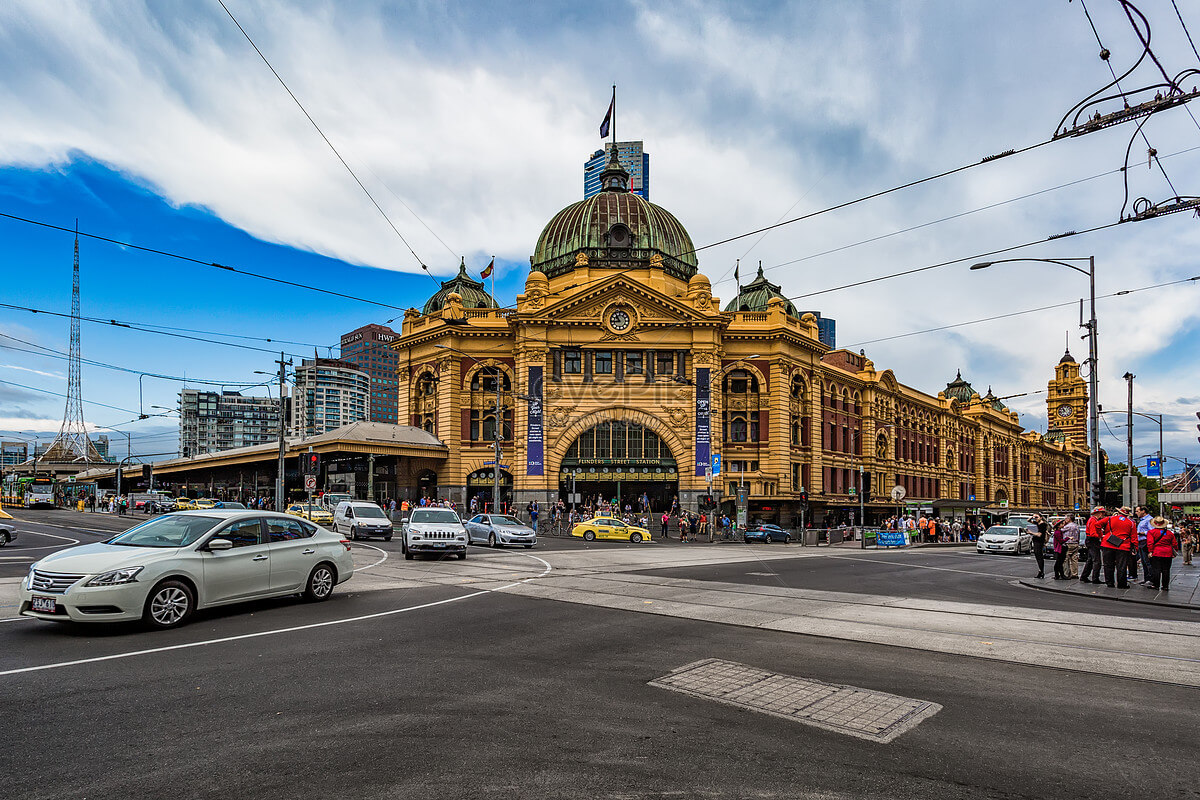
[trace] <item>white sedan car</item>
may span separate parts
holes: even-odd
[[[196,609],[262,598],[302,593],[309,601],[327,600],[335,585],[349,579],[354,572],[349,542],[303,519],[275,512],[210,509],[175,513],[151,519],[106,541],[57,551],[34,564],[18,590],[20,614],[53,621],[98,622],[142,620],[151,628],[168,628],[183,624]]]
[[[1031,553],[1033,548],[1033,538],[1024,528],[1013,526],[1001,526],[997,525],[987,529],[984,533],[980,534],[977,540],[977,552],[982,553],[1011,553],[1019,555],[1023,553]]]

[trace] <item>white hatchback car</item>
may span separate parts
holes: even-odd
[[[57,621],[96,622],[143,620],[152,628],[170,628],[183,623],[196,609],[262,598],[302,593],[308,600],[327,600],[335,586],[354,575],[349,542],[305,520],[275,512],[210,509],[175,513],[150,519],[104,542],[78,546],[53,553],[35,563],[19,588],[19,610],[22,615]]]

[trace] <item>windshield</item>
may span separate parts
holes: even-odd
[[[349,494],[342,494],[328,493],[323,496],[324,503],[335,505],[340,502],[353,500]]]
[[[222,501],[221,506],[224,509],[246,510],[246,506],[239,502]]]
[[[522,526],[524,524],[514,517],[503,515],[494,515],[490,517],[492,523],[501,525]]]
[[[994,526],[986,531],[986,534],[992,536],[1017,536],[1022,532],[1019,528],[1007,526]]]
[[[108,544],[136,547],[177,548],[187,546],[197,541],[221,520],[212,517],[176,514],[154,518],[143,523],[110,540]]]
[[[356,506],[352,507],[356,517],[363,518],[377,518],[386,519],[385,514],[378,507],[371,505],[366,506]]]
[[[452,524],[460,522],[456,513],[448,509],[419,509],[412,512],[410,523],[447,523]]]

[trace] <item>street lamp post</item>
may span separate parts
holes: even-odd
[[[1071,269],[1087,276],[1089,280],[1089,321],[1085,324],[1081,322],[1081,327],[1087,328],[1089,341],[1089,447],[1090,451],[1089,466],[1089,506],[1094,507],[1102,496],[1102,486],[1100,472],[1100,450],[1098,430],[1099,413],[1098,396],[1098,331],[1095,307],[1095,267],[1094,256],[1060,259],[1036,258],[1017,258],[983,262],[972,265],[971,270],[983,269],[998,263],[1019,262],[1037,262],[1057,264]],[[1089,269],[1085,270],[1066,262],[1071,261],[1087,261]]]

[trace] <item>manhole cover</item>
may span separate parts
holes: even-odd
[[[653,686],[758,712],[885,744],[943,708],[936,703],[848,686],[829,684],[821,681],[771,672],[743,664],[717,659],[705,659],[685,665],[649,683]]]

